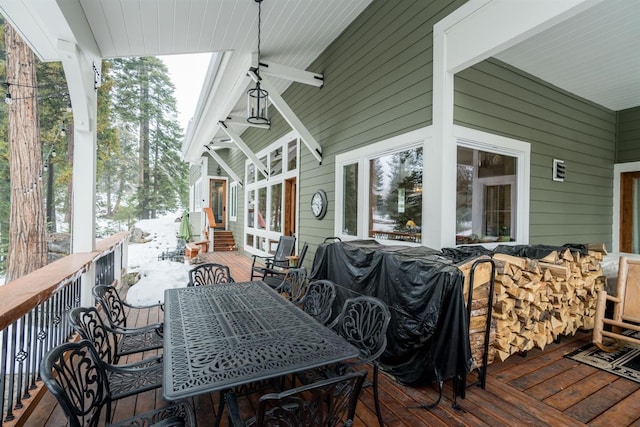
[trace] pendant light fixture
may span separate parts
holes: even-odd
[[[263,0],[255,0],[258,4],[258,50],[257,52],[258,66],[252,69],[257,77],[256,85],[247,92],[248,97],[247,112],[247,122],[253,124],[266,125],[270,125],[268,110],[269,105],[268,92],[261,87],[260,82],[260,62],[261,26],[261,4]]]

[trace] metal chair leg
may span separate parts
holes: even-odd
[[[384,425],[382,417],[379,399],[378,392],[378,365],[374,363],[373,378],[373,384],[374,402],[377,416],[379,425],[381,427]]]

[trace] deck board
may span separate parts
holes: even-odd
[[[525,356],[513,355],[503,362],[495,362],[489,366],[486,390],[474,385],[468,386],[465,399],[458,398],[456,402],[460,409],[454,409],[452,381],[445,382],[441,403],[433,409],[422,409],[417,406],[433,403],[439,398],[436,385],[406,386],[383,372],[380,376],[380,396],[386,425],[391,427],[450,426],[507,426],[528,424],[540,426],[640,426],[640,384],[607,373],[564,357],[567,353],[588,343],[592,334],[588,332],[579,332],[574,336],[565,337],[541,350],[531,350]],[[201,253],[207,262],[218,262],[229,266],[233,277],[237,281],[249,280],[251,259],[237,252]],[[25,426],[58,426],[64,424],[64,416],[52,397],[47,393]],[[162,391],[156,390],[116,404],[116,414],[121,415],[142,412],[162,403]],[[377,426],[371,387],[365,387],[362,393],[354,423],[356,427]],[[192,399],[200,426],[211,425],[218,403],[219,394],[213,393]],[[140,323],[161,321],[162,313],[158,310],[135,320]],[[247,416],[255,410],[255,402],[241,398],[241,408]],[[229,423],[224,415],[222,426],[227,427]],[[468,381],[476,380],[473,373]]]

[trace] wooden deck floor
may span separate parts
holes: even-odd
[[[393,427],[444,426],[514,426],[519,425],[546,426],[640,426],[640,384],[616,376],[566,358],[567,353],[589,342],[591,333],[579,332],[575,336],[562,338],[559,342],[548,346],[544,351],[532,350],[524,357],[515,355],[503,362],[490,364],[486,390],[473,385],[467,388],[466,399],[457,398],[458,410],[453,407],[453,392],[451,382],[446,382],[442,400],[438,406],[429,410],[415,407],[437,401],[438,395],[437,388],[432,385],[416,387],[402,385],[386,374],[381,375],[380,392],[385,424]],[[25,425],[30,426],[59,426],[65,424],[64,416],[48,393],[40,403],[36,412]],[[162,403],[162,394],[159,389],[116,404],[116,418],[147,410]],[[236,252],[207,254],[207,259],[228,265],[236,281],[248,280],[250,259]],[[356,426],[377,426],[372,392],[369,386],[363,390],[357,410]],[[218,400],[217,393],[197,397],[193,402],[197,412],[199,426],[211,426]],[[243,409],[248,415],[252,410],[252,402],[244,400]],[[150,319],[137,319],[141,324]],[[226,416],[222,425],[227,426]]]

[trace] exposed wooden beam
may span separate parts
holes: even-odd
[[[249,70],[248,74],[254,81],[258,81],[260,78],[261,86],[269,93],[269,97],[272,103],[292,129],[298,132],[303,141],[310,151],[319,162],[322,162],[322,148],[294,112],[287,104],[279,93],[267,78],[262,76],[258,77],[253,70]]]
[[[322,87],[324,83],[324,78],[323,74],[302,70],[287,66],[267,61],[260,61],[260,73],[263,75],[267,75],[284,79],[301,83],[318,87]]]
[[[221,157],[216,151],[212,149],[207,145],[205,145],[206,150],[211,157],[221,166],[223,170],[237,182],[243,188],[243,183],[237,174],[233,170]]]
[[[269,176],[268,169],[242,139],[242,138],[226,125],[224,121],[219,122],[220,129],[228,135],[235,143],[240,149],[256,166],[265,176]]]
[[[242,119],[227,117],[227,119],[225,119],[225,123],[230,124],[236,124],[241,126],[252,127],[263,129],[270,129],[270,125],[256,124],[254,124],[247,122],[246,118]]]

